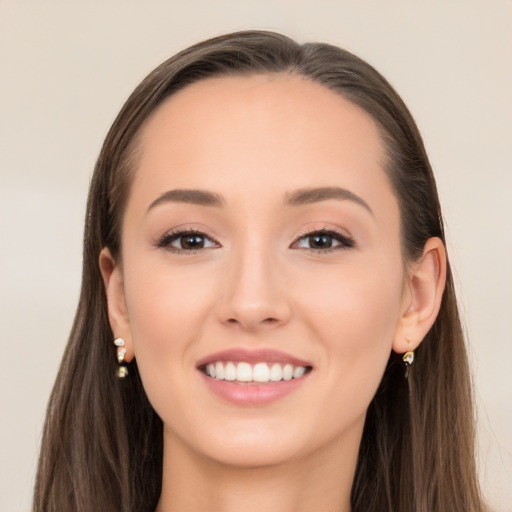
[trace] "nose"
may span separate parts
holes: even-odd
[[[291,311],[284,274],[280,270],[276,257],[270,250],[260,249],[253,246],[240,251],[233,258],[230,262],[230,267],[223,282],[221,297],[218,303],[219,319],[224,324],[238,327],[246,331],[255,333],[285,325],[290,319]]]

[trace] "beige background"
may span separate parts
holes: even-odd
[[[206,1],[168,2],[122,0],[75,2],[0,0],[0,512],[28,511],[45,406],[72,321],[79,291],[82,228],[88,180],[103,137],[119,108],[133,87],[159,62],[189,44],[223,32],[251,28],[277,29],[301,40],[323,40],[344,46],[372,63],[397,87],[418,121],[436,173],[448,228],[452,261],[455,265],[477,387],[482,484],[496,512],[512,512],[512,351],[511,334],[512,246],[511,225],[512,59],[512,1],[391,0],[341,1]]]

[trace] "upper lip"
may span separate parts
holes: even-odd
[[[311,363],[281,351],[269,348],[250,349],[239,347],[233,348],[213,353],[201,359],[197,363],[197,367],[199,368],[208,364],[218,362],[244,362],[253,363],[263,362],[289,364],[296,366],[310,367]]]

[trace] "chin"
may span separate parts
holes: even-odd
[[[180,440],[186,450],[190,450],[200,457],[225,466],[250,469],[277,466],[307,458],[325,450],[329,451],[336,444],[348,442],[352,447],[359,442],[365,417],[351,425],[339,430],[326,428],[322,433],[320,425],[299,423],[295,429],[290,428],[292,421],[259,421],[249,420],[245,422],[233,422],[230,428],[217,428],[210,424],[211,428],[206,431],[196,430]]]
[[[300,450],[291,446],[276,446],[267,442],[253,442],[252,444],[244,443],[242,444],[229,442],[223,445],[220,449],[210,450],[208,454],[210,459],[218,464],[239,468],[251,469],[278,466],[299,458],[300,458]]]

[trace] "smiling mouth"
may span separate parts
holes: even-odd
[[[282,381],[288,381],[301,378],[312,370],[312,366],[301,366],[288,363],[285,364],[277,362],[259,362],[255,364],[251,364],[243,361],[239,362],[233,361],[216,361],[200,366],[199,370],[212,379],[228,381],[234,384],[255,384],[274,383]]]

